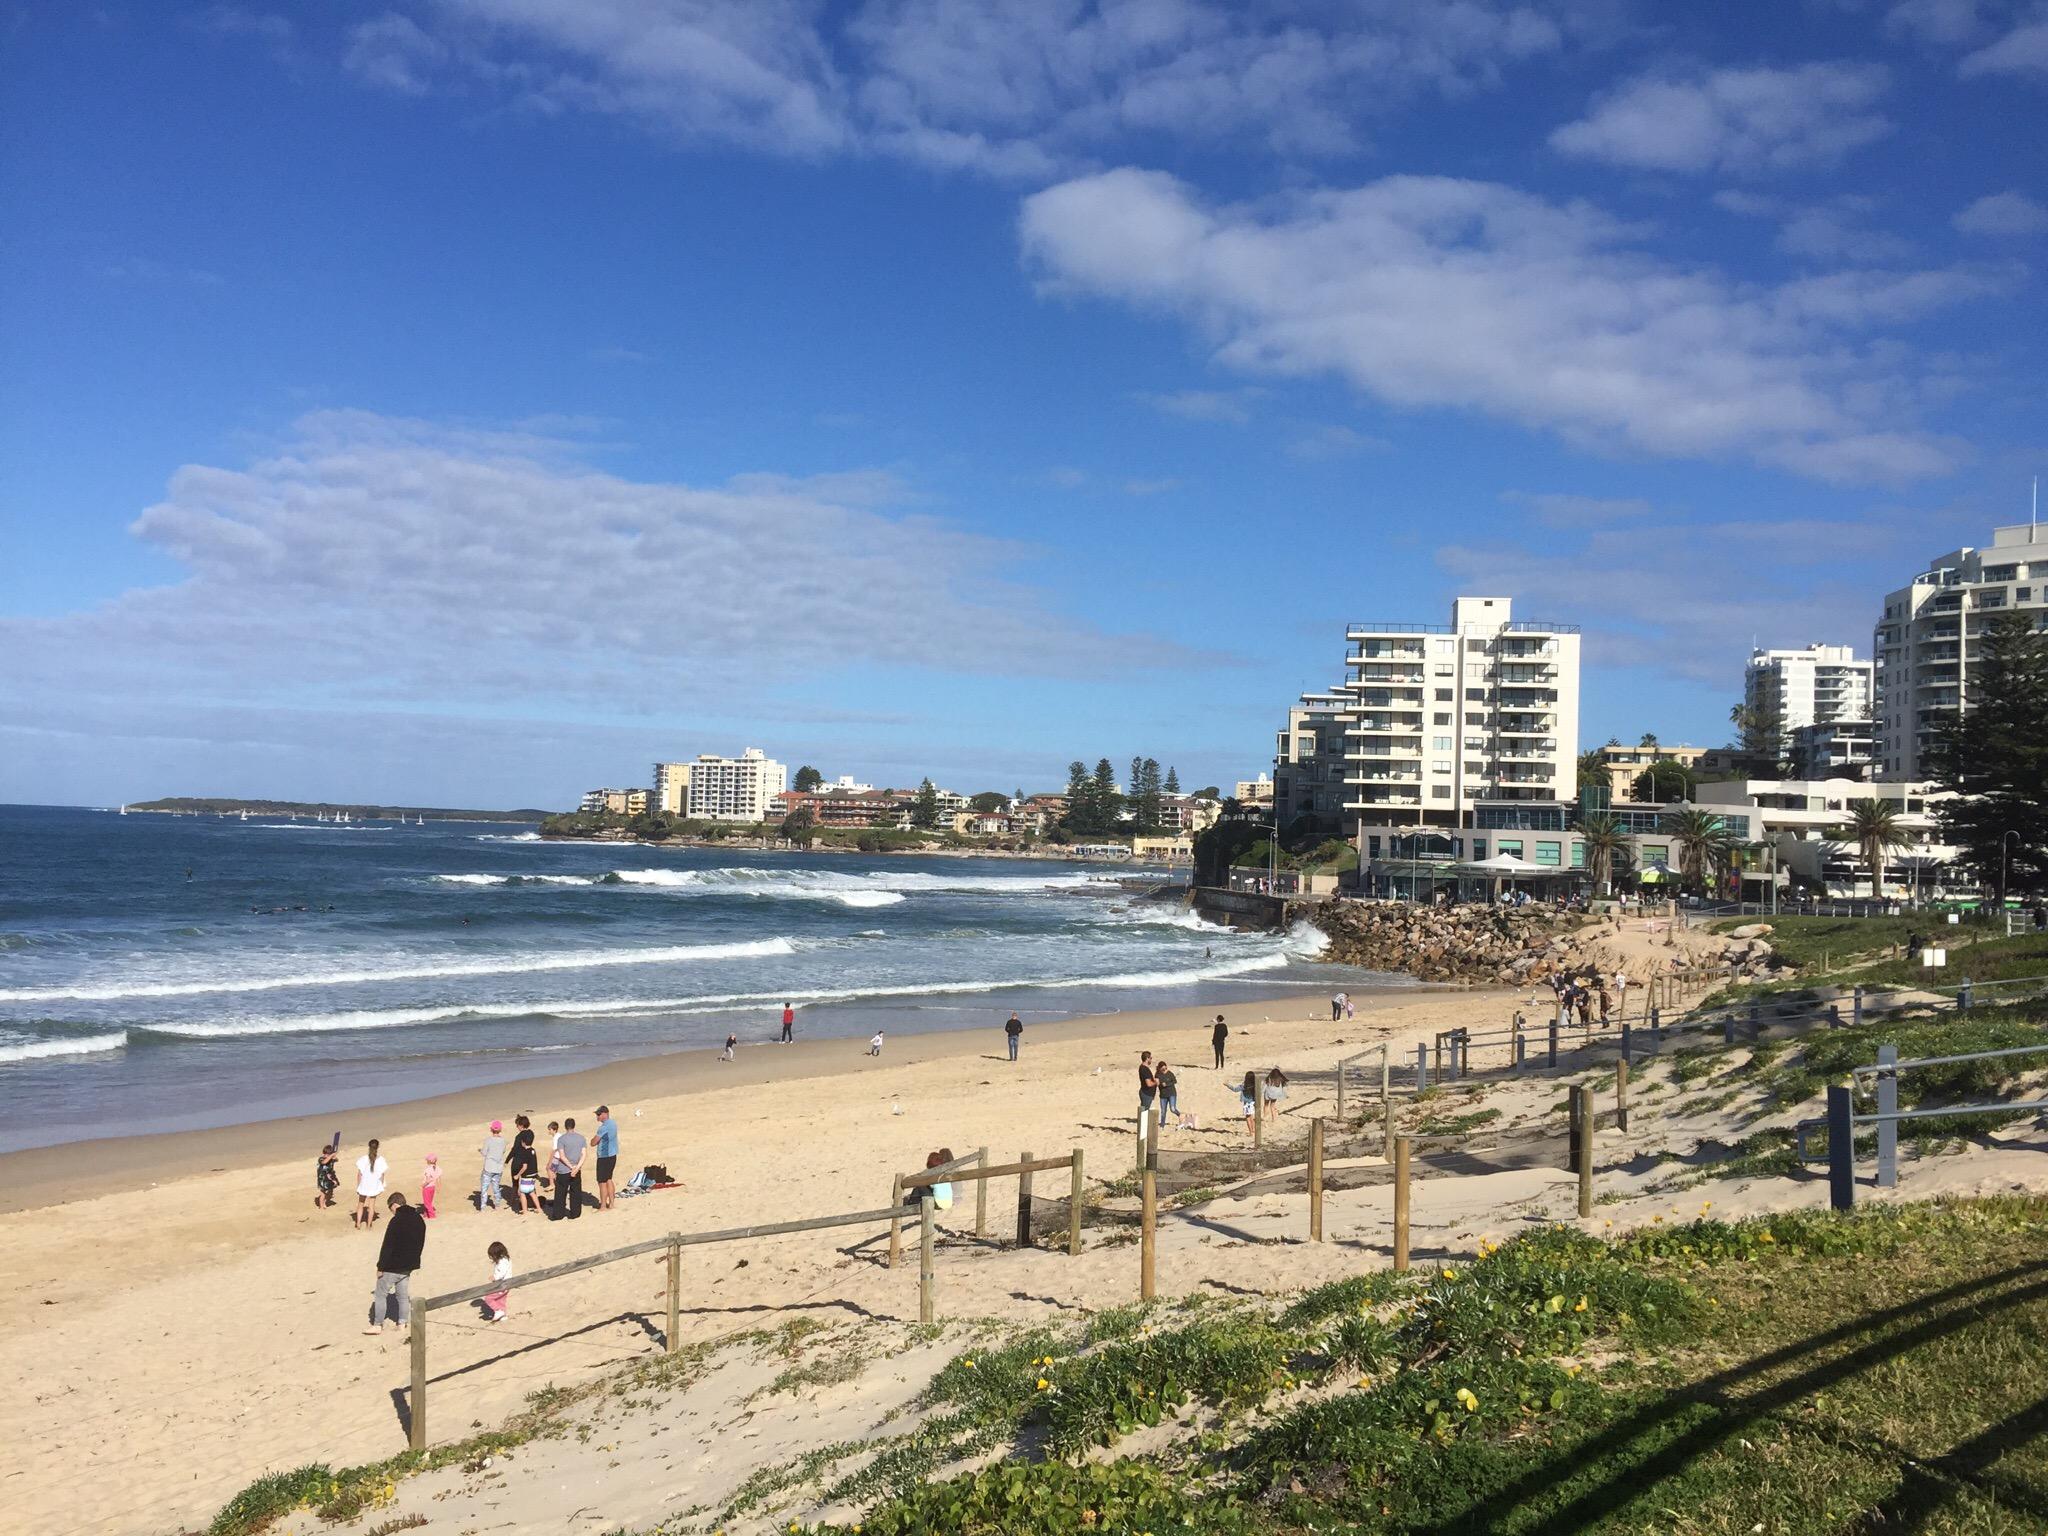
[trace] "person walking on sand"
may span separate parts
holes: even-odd
[[[880,1057],[883,1051],[884,1041],[884,1032],[879,1030],[871,1037],[867,1054],[872,1057]]]
[[[330,1143],[320,1150],[316,1163],[316,1209],[331,1208],[335,1203],[334,1196],[339,1184],[338,1161],[338,1145]]]
[[[529,1126],[518,1131],[508,1157],[507,1174],[510,1180],[509,1202],[514,1215],[540,1211],[540,1205],[536,1195],[538,1180],[538,1165],[534,1133]]]
[[[600,1210],[613,1210],[615,1190],[614,1177],[619,1149],[619,1127],[606,1106],[600,1105],[596,1111],[598,1126],[594,1139],[593,1153],[596,1159],[596,1171]]]
[[[1230,1033],[1223,1014],[1217,1014],[1212,1032],[1212,1044],[1215,1069],[1220,1071],[1224,1068],[1226,1043]]]
[[[441,1176],[437,1155],[429,1152],[425,1157],[421,1188],[421,1210],[423,1219],[435,1219],[435,1200]]]
[[[357,1207],[352,1216],[352,1223],[363,1230],[374,1226],[379,1218],[373,1202],[383,1194],[389,1170],[388,1162],[380,1155],[378,1139],[368,1141],[366,1153],[356,1160],[356,1181]]]
[[[1013,1010],[1004,1027],[1007,1040],[1008,1059],[1012,1062],[1018,1061],[1020,1040],[1023,1032],[1023,1026],[1017,1012]]]
[[[1258,1112],[1258,1084],[1255,1070],[1247,1070],[1239,1089],[1240,1107],[1244,1119],[1247,1135],[1253,1135],[1255,1118]]]
[[[554,1169],[556,1153],[561,1139],[561,1127],[558,1121],[549,1121],[547,1128],[550,1138],[546,1156],[541,1165],[541,1196],[551,1204],[554,1199]]]
[[[726,1062],[736,1061],[736,1049],[738,1038],[736,1033],[729,1032],[720,1059]]]
[[[1341,993],[1332,996],[1330,1000],[1330,1017],[1333,1022],[1341,1020],[1343,1012],[1343,997]]]
[[[1347,1022],[1355,1018],[1355,1010],[1354,1003],[1348,992],[1342,994],[1344,1016]]]
[[[404,1328],[410,1317],[410,1278],[421,1265],[426,1234],[425,1222],[419,1211],[409,1206],[402,1192],[392,1192],[387,1199],[391,1215],[380,1249],[366,1334],[381,1334],[387,1319]]]
[[[576,1130],[574,1117],[565,1117],[562,1134],[557,1142],[553,1162],[555,1177],[557,1218],[580,1219],[583,1197],[582,1176],[587,1150],[587,1139]]]
[[[1181,1114],[1177,1099],[1177,1078],[1165,1060],[1161,1059],[1156,1063],[1155,1078],[1158,1089],[1158,1109],[1160,1126],[1163,1131],[1170,1125],[1180,1125]]]
[[[481,1168],[479,1188],[478,1209],[497,1209],[505,1167],[506,1149],[502,1120],[490,1121],[487,1135],[480,1146]]]
[[[780,1043],[793,1043],[793,1029],[795,1013],[792,1003],[786,1002],[782,1011]]]
[[[509,1282],[512,1272],[509,1250],[502,1241],[493,1241],[486,1251],[492,1266],[490,1279],[501,1288],[481,1298],[489,1322],[503,1321],[507,1315],[509,1300]]]

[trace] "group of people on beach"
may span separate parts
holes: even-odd
[[[492,1119],[477,1149],[480,1165],[475,1201],[478,1211],[508,1209],[515,1215],[543,1214],[552,1219],[580,1219],[586,1200],[585,1171],[595,1176],[592,1202],[600,1210],[615,1209],[619,1128],[607,1105],[599,1105],[594,1129],[586,1135],[572,1115],[546,1124],[549,1140],[544,1158],[530,1114],[520,1113],[508,1140],[502,1120]],[[400,1190],[388,1189],[392,1168],[374,1137],[354,1163],[356,1202],[349,1219],[358,1230],[369,1231],[384,1222],[367,1334],[381,1333],[388,1322],[404,1327],[410,1316],[410,1279],[422,1262],[428,1221],[438,1218],[437,1197],[443,1174],[436,1153],[425,1154],[417,1206]],[[340,1181],[340,1132],[320,1150],[316,1164],[315,1209],[333,1208]],[[486,1248],[492,1281],[506,1282],[512,1274],[509,1248],[500,1240]],[[486,1318],[501,1321],[508,1311],[508,1286],[483,1298]]]
[[[1156,1113],[1159,1129],[1199,1130],[1198,1117],[1182,1110],[1179,1103],[1177,1074],[1169,1063],[1149,1050],[1141,1052],[1138,1070],[1139,1084],[1138,1106],[1140,1127],[1147,1126]],[[1237,1090],[1247,1133],[1253,1133],[1261,1097],[1269,1107],[1286,1098],[1288,1078],[1277,1064],[1266,1073],[1262,1083],[1257,1070],[1247,1070]],[[1215,1071],[1223,1071],[1230,1031],[1224,1016],[1218,1013],[1210,1036]]]

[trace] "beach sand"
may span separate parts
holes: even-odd
[[[1529,997],[1504,992],[1430,989],[1360,994],[1358,1018],[1334,1024],[1321,993],[1232,1004],[1229,1068],[1210,1069],[1209,1006],[1032,1026],[1013,1066],[996,1016],[985,1031],[892,1039],[878,1061],[852,1040],[749,1047],[729,1066],[707,1051],[606,1067],[341,1116],[346,1164],[375,1133],[408,1194],[429,1150],[447,1171],[414,1295],[456,1290],[487,1279],[486,1244],[502,1238],[522,1272],[658,1235],[882,1207],[892,1173],[920,1168],[930,1149],[989,1147],[994,1160],[1083,1149],[1092,1188],[1126,1174],[1133,1162],[1137,1051],[1148,1047],[1172,1060],[1201,1131],[1169,1133],[1168,1146],[1244,1145],[1234,1085],[1247,1067],[1313,1071],[1385,1038],[1400,1058],[1440,1028],[1500,1028]],[[0,1161],[9,1208],[0,1221],[0,1369],[19,1386],[0,1400],[0,1430],[19,1451],[0,1472],[9,1525],[50,1535],[201,1528],[227,1498],[257,1476],[315,1461],[344,1467],[404,1449],[405,1338],[362,1335],[379,1237],[352,1230],[346,1208],[313,1210],[313,1156],[336,1122],[333,1116],[11,1154]],[[429,1429],[438,1443],[499,1423],[541,1385],[571,1385],[660,1350],[663,1266],[634,1260],[515,1291],[511,1319],[492,1326],[464,1307],[433,1313]],[[902,1326],[918,1317],[914,1235],[903,1267],[883,1268],[881,1228],[820,1232],[685,1250],[682,1338],[691,1343],[801,1317]],[[1307,1244],[1304,1199],[1277,1191],[1192,1209],[1161,1222],[1159,1293],[1272,1294],[1388,1262],[1387,1191],[1370,1186],[1329,1196],[1329,1242]],[[622,1122],[621,1172],[664,1163],[684,1184],[571,1222],[476,1212],[467,1200],[488,1118],[586,1116],[607,1101]],[[940,1316],[1062,1321],[1137,1297],[1137,1249],[1091,1229],[1082,1256],[948,1242],[938,1269]],[[1569,1212],[1571,1175],[1547,1167],[1417,1185],[1417,1262]],[[1563,1084],[1553,1077],[1489,1100],[1534,1125],[1554,1120]],[[695,1499],[655,1479],[591,1529],[615,1529],[626,1509]],[[1760,1181],[1756,1201],[1812,1204],[1810,1183]],[[1015,1182],[990,1188],[991,1232],[1013,1225]],[[1286,1106],[1293,1127],[1332,1106],[1306,1085]],[[1669,960],[1659,933],[1630,933],[1623,947]],[[766,1435],[737,1462],[759,1466],[781,1443]],[[965,1187],[947,1225],[972,1227],[972,1195]],[[1041,1175],[1040,1194],[1063,1193],[1064,1174]],[[784,1433],[799,1450],[810,1432],[799,1417]],[[1644,1114],[1635,1137],[1656,1137],[1656,1113]],[[515,1528],[483,1519],[448,1529]],[[721,1456],[712,1481],[737,1470]]]

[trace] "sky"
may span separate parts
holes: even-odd
[[[388,0],[283,5],[0,3],[0,336],[0,801],[105,804],[175,792],[484,806],[569,805],[586,786],[648,782],[651,760],[745,748],[880,783],[1056,788],[1071,758],[1155,756],[1191,787],[1256,774],[1295,695],[1341,682],[1346,621],[1444,621],[1458,592],[1511,596],[1518,617],[1583,626],[1583,737],[1723,742],[1751,645],[1868,644],[1881,599],[1937,555],[2027,519],[2030,478],[2047,466],[2048,0],[1761,0],[1711,8],[1621,0],[1102,1]]]

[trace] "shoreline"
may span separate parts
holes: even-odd
[[[109,1194],[144,1190],[193,1176],[303,1161],[310,1171],[314,1153],[340,1127],[344,1147],[445,1132],[466,1135],[494,1119],[530,1112],[539,1124],[559,1113],[588,1115],[599,1102],[617,1102],[629,1134],[635,1103],[741,1088],[770,1088],[842,1077],[878,1066],[896,1067],[979,1056],[1006,1065],[1002,1020],[993,1010],[987,1026],[895,1035],[878,1061],[867,1056],[865,1038],[834,1037],[742,1046],[734,1063],[722,1063],[717,1046],[670,1051],[347,1109],[253,1119],[223,1127],[84,1139],[0,1153],[0,1214],[50,1209]],[[1297,989],[1231,1001],[1079,1016],[1027,1025],[1025,1044],[1110,1041],[1172,1029],[1182,1035],[1190,1011],[1225,1013],[1236,1039],[1262,1023],[1300,1023],[1320,1016],[1313,1007],[1323,999]],[[1359,1016],[1344,1023],[1360,1029],[1377,1013],[1432,993],[1474,998],[1508,990],[1408,983],[1355,993]],[[1207,1060],[1207,1036],[1176,1048],[1188,1061]],[[534,1108],[546,1104],[569,1105],[561,1111]]]

